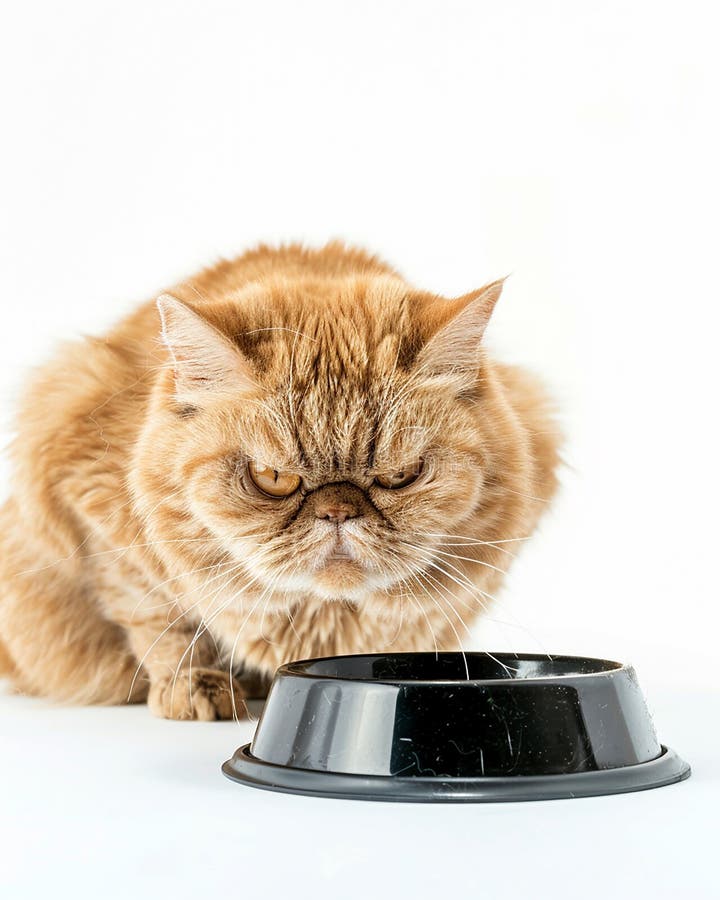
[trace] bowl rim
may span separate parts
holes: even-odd
[[[332,655],[291,661],[280,666],[275,673],[275,680],[288,675],[315,681],[339,682],[351,684],[377,685],[448,686],[477,685],[488,686],[564,682],[577,679],[607,678],[622,673],[634,673],[632,664],[596,657],[560,654],[515,653],[510,651],[493,652],[485,651],[436,651],[431,650],[390,653],[367,653]],[[542,661],[547,660],[566,662],[593,662],[605,665],[592,672],[570,672],[562,674],[515,678],[449,678],[429,679],[384,677],[380,678],[361,678],[307,671],[310,665],[330,661],[365,658],[432,656],[483,656],[493,659]]]
[[[597,771],[539,775],[485,776],[459,778],[415,776],[411,777],[354,774],[299,768],[266,762],[252,754],[250,744],[244,744],[221,767],[224,775],[231,780],[249,786],[277,792],[329,798],[380,801],[421,802],[490,802],[555,800],[607,795],[652,789],[683,781],[691,775],[691,767],[669,747],[662,745],[660,755],[645,762]]]

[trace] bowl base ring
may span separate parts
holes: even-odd
[[[464,778],[452,778],[373,776],[316,771],[266,763],[252,756],[249,743],[239,749],[222,767],[223,773],[230,779],[239,783],[270,791],[342,799],[412,802],[506,802],[580,798],[646,790],[679,782],[691,776],[691,768],[672,749],[663,746],[661,755],[647,762],[619,768],[569,774]]]

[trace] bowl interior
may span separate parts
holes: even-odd
[[[445,682],[492,681],[514,679],[559,678],[570,676],[597,674],[622,669],[621,663],[607,660],[579,657],[524,654],[520,656],[513,654],[501,654],[445,652],[441,653],[415,653],[379,655],[358,655],[318,659],[289,664],[282,671],[319,678],[391,683],[411,682]]]

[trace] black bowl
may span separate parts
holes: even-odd
[[[633,668],[612,661],[578,657],[457,652],[343,656],[296,662],[281,667],[277,672],[252,744],[241,747],[222,769],[233,780],[264,789],[341,798],[417,801],[505,801],[579,797],[641,790],[677,782],[689,776],[691,768],[658,740]]]

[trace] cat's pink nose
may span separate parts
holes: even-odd
[[[354,505],[344,502],[338,502],[334,503],[321,503],[316,506],[315,510],[315,514],[317,518],[329,520],[337,523],[341,523],[348,519],[356,517],[358,513]]]

